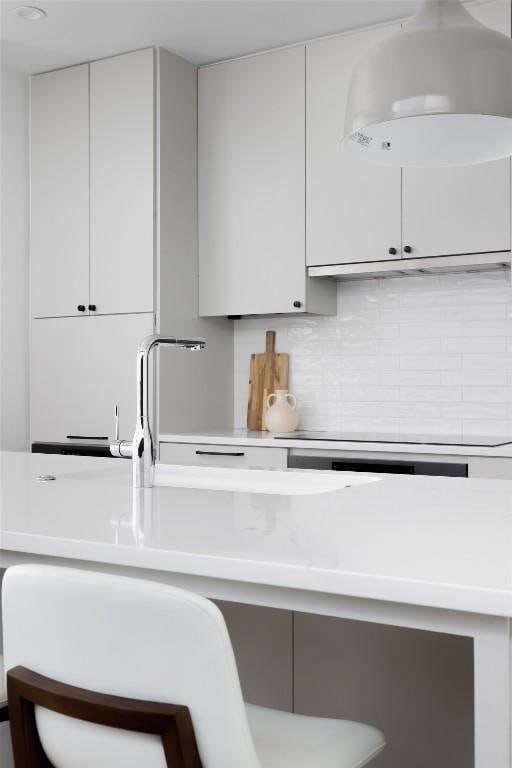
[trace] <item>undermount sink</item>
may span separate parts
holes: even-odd
[[[243,469],[157,464],[155,468],[154,485],[181,487],[208,490],[231,491],[288,495],[309,495],[335,491],[352,486],[375,482],[382,478],[362,475],[358,473],[337,473],[314,471],[310,472],[250,469]]]

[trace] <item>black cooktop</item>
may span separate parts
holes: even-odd
[[[386,444],[393,443],[417,445],[443,445],[477,447],[497,447],[512,444],[512,439],[501,437],[479,436],[443,435],[399,434],[375,433],[329,432],[297,432],[285,435],[274,435],[277,439],[317,440],[337,442],[357,442],[380,443]]]

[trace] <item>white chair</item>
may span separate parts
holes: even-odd
[[[213,603],[192,593],[153,582],[62,568],[29,565],[10,568],[4,576],[2,594],[5,662],[8,678],[9,705],[13,735],[19,729],[14,710],[32,704],[38,737],[51,765],[57,768],[261,768],[362,768],[385,747],[383,733],[372,727],[354,722],[299,716],[243,703],[234,656],[223,617]],[[146,711],[145,730],[140,719],[130,720],[127,713]],[[172,762],[169,749],[181,754]],[[165,742],[172,730],[176,743]],[[16,768],[22,765],[14,748]]]

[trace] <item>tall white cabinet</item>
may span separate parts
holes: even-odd
[[[162,431],[225,427],[232,419],[232,325],[226,320],[199,320],[197,273],[197,68],[164,50],[147,49],[32,77],[31,100],[31,387],[31,441],[111,440],[114,435],[114,406],[120,406],[120,438],[131,439],[135,423],[136,385],[136,349],[143,338],[154,331],[179,335],[197,334],[208,338],[208,350],[195,356],[182,356],[169,366],[167,349],[158,368],[158,412]]]
[[[63,70],[46,73],[31,79],[31,144],[30,151],[31,173],[30,185],[31,197],[30,246],[31,268],[31,311],[33,317],[51,317],[80,315],[79,305],[86,313],[89,302],[89,66],[85,64]]]
[[[199,69],[199,207],[200,313],[205,316],[316,312],[329,313],[335,311],[335,298],[332,286],[307,279],[305,261],[305,47],[300,46],[231,61]]]
[[[155,82],[154,50],[149,49],[90,63],[90,295],[98,313],[151,312],[154,308],[154,274],[153,263],[155,255],[154,226],[155,185]]]

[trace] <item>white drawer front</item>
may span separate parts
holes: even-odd
[[[161,463],[206,466],[217,466],[238,468],[287,469],[287,448],[273,448],[246,446],[178,443],[160,443],[160,459]]]

